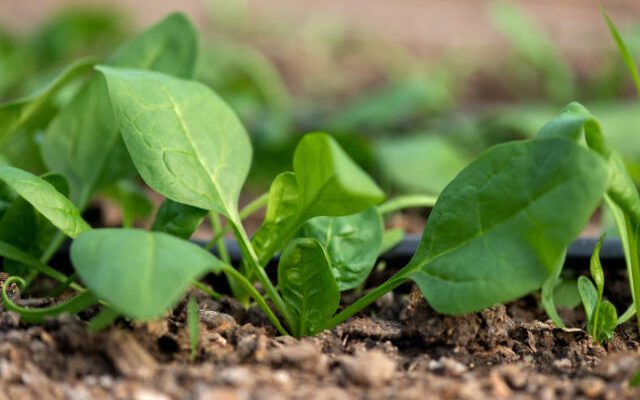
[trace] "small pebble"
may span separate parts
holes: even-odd
[[[360,354],[354,357],[348,357],[343,360],[343,368],[347,375],[354,383],[365,386],[381,386],[391,380],[396,368],[395,362],[388,357],[383,353],[376,350]]]

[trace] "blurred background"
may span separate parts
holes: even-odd
[[[503,141],[529,137],[573,99],[583,103],[602,120],[606,136],[620,150],[635,179],[640,182],[640,145],[638,104],[629,74],[606,27],[596,1],[571,0],[490,1],[482,0],[199,0],[116,1],[6,0],[0,2],[0,102],[29,94],[46,83],[71,61],[85,55],[105,56],[128,37],[174,10],[185,11],[201,30],[201,54],[197,78],[214,89],[232,105],[250,131],[256,151],[250,183],[254,194],[265,190],[274,174],[290,168],[290,155],[301,133],[320,130],[332,133],[364,168],[374,175],[389,193],[439,193],[463,166],[489,146]],[[640,2],[633,0],[609,0],[601,2],[617,25],[633,54],[640,57]]]

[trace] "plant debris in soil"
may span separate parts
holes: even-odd
[[[633,324],[621,325],[612,341],[603,346],[596,345],[581,328],[557,329],[540,313],[533,297],[466,316],[455,317],[440,315],[430,309],[416,289],[409,296],[389,294],[379,301],[375,316],[360,316],[316,336],[300,339],[275,336],[272,328],[257,309],[244,310],[234,299],[213,300],[195,292],[200,308],[200,343],[196,360],[189,361],[189,343],[186,325],[186,299],[165,319],[148,323],[120,322],[104,332],[92,334],[87,331],[82,313],[79,317],[65,315],[48,321],[41,326],[25,326],[14,313],[2,311],[0,319],[0,399],[336,399],[347,398],[386,399],[472,399],[485,398],[550,399],[638,399],[640,390],[628,387],[628,379],[640,368],[639,337]],[[565,318],[581,327],[583,317],[577,312]]]

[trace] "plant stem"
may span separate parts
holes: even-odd
[[[626,222],[625,226],[627,230],[629,241],[628,245],[629,245],[630,260],[631,262],[629,270],[630,276],[629,278],[631,282],[634,303],[640,299],[640,264],[638,248],[638,230],[635,225],[631,221],[629,217],[624,218]],[[638,328],[640,331],[640,309],[636,308],[636,316]]]
[[[370,292],[353,303],[325,323],[323,329],[330,329],[343,322],[378,299],[380,297],[390,291],[391,291],[405,282],[406,278],[395,275],[390,278],[381,285],[377,287]]]
[[[222,272],[231,277],[251,295],[262,310],[280,333],[285,336],[289,335],[266,302],[263,297],[243,275],[230,265],[226,264],[222,266]]]
[[[239,212],[240,220],[243,220],[247,218],[266,206],[268,202],[268,193],[265,193],[260,196],[252,201],[248,204]],[[205,247],[207,250],[211,250],[216,243],[221,239],[228,233],[231,232],[232,228],[230,225],[227,225],[219,231],[214,233],[212,238]]]
[[[292,326],[293,318],[292,318],[286,305],[270,280],[267,275],[265,269],[260,266],[259,259],[241,222],[235,222],[233,218],[230,218],[229,221],[233,226],[237,241],[244,255],[246,260],[262,285],[264,289],[276,308],[276,309],[283,317],[288,326]]]
[[[202,283],[198,281],[194,281],[193,280],[192,285],[215,300],[219,300],[222,296],[221,294],[208,287]]]
[[[421,195],[406,195],[404,196],[399,196],[389,200],[377,207],[378,211],[382,214],[388,214],[407,208],[417,208],[428,207],[430,208],[434,206],[437,200],[437,196]]]
[[[120,315],[120,313],[108,306],[104,306],[100,312],[93,318],[89,321],[88,328],[89,332],[98,332],[104,329],[112,324]]]
[[[223,236],[223,230],[221,222],[218,214],[213,211],[209,213],[210,222],[214,233],[214,239],[217,238],[216,242],[209,242],[211,243],[215,243],[218,253],[222,261],[227,264],[231,264],[230,259],[229,253]],[[210,248],[207,249],[210,250]]]

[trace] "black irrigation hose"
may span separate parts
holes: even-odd
[[[381,260],[393,265],[398,264],[402,266],[407,263],[416,250],[420,241],[420,235],[407,235],[403,241],[380,257]],[[576,239],[568,249],[566,261],[569,266],[575,267],[579,267],[579,263],[586,261],[584,268],[588,268],[588,261],[599,238],[584,237]],[[603,263],[610,263],[624,265],[624,252],[620,240],[616,238],[605,238],[600,254],[600,257]],[[241,261],[241,254],[237,243],[232,239],[225,239],[231,260],[234,264]],[[197,242],[202,245],[205,242]],[[215,253],[215,246],[212,251]],[[274,260],[277,261],[277,255]]]

